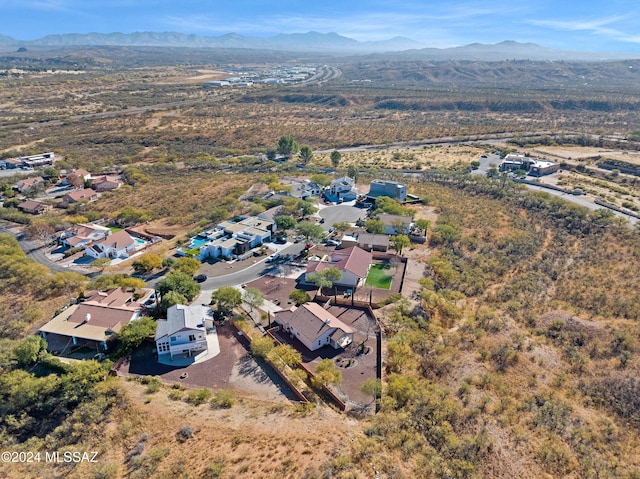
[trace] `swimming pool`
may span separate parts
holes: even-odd
[[[208,241],[208,238],[195,237],[191,239],[191,244],[194,248],[198,247],[202,245]]]
[[[135,242],[137,246],[143,246],[147,244],[147,241],[146,241],[142,239],[137,237],[133,237],[134,241]]]

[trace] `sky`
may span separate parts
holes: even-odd
[[[636,0],[488,0],[481,1],[435,0],[326,0],[315,2],[311,0],[29,0],[0,0],[0,33],[21,40],[32,40],[50,34],[75,33],[130,33],[138,31],[173,32],[214,36],[234,32],[242,35],[267,37],[280,33],[316,31],[324,33],[333,32],[361,41],[388,39],[395,36],[404,36],[422,43],[424,47],[442,48],[476,43],[495,43],[506,40],[536,43],[545,47],[568,50],[614,52],[640,52],[640,9]]]

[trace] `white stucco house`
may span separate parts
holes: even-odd
[[[185,355],[189,357],[208,350],[208,345],[206,335],[207,328],[212,328],[212,320],[207,307],[200,305],[189,306],[181,305],[174,305],[167,310],[167,319],[158,321],[155,337],[156,348],[159,356],[168,354],[172,360],[176,355]]]
[[[362,249],[356,246],[344,249],[334,251],[331,255],[319,261],[309,261],[304,277],[305,282],[310,283],[309,278],[312,274],[323,270],[327,268],[337,268],[342,274],[342,278],[332,283],[336,286],[351,288],[355,288],[362,285],[367,275],[373,259],[371,252]]]
[[[87,255],[97,259],[100,258],[128,258],[130,254],[136,250],[136,244],[134,239],[124,230],[118,232],[108,236],[104,239],[93,244],[85,249]]]
[[[328,189],[325,194],[333,201],[350,201],[355,200],[357,196],[357,192],[354,179],[347,176],[345,176],[332,181]]]

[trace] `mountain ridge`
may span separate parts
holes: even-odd
[[[246,36],[233,32],[217,36],[206,36],[173,32],[145,32],[128,33],[115,32],[109,33],[72,33],[47,35],[35,40],[20,40],[0,34],[0,46],[30,47],[111,46],[129,46],[246,49],[296,52],[327,53],[341,55],[372,55],[376,56],[394,55],[394,59],[411,60],[472,60],[491,61],[514,60],[570,60],[591,61],[616,60],[640,58],[640,53],[588,52],[553,49],[533,43],[522,43],[512,40],[505,40],[494,44],[472,43],[465,45],[446,48],[426,47],[422,44],[410,38],[399,36],[384,40],[372,41],[359,41],[334,32],[326,33],[311,31],[304,33],[282,33],[269,37]]]

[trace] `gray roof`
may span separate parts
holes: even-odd
[[[169,336],[184,329],[194,329],[204,331],[204,320],[211,317],[211,313],[209,308],[201,305],[188,306],[182,305],[173,305],[167,311],[167,320],[158,320],[155,338],[156,341],[166,336]]]

